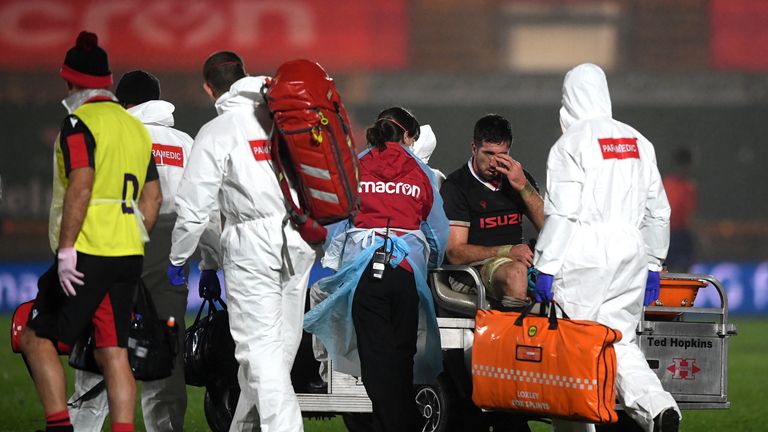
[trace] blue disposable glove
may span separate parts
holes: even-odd
[[[644,300],[644,305],[647,306],[652,304],[658,299],[660,290],[660,273],[656,271],[651,271],[649,270],[646,284]]]
[[[218,278],[216,270],[203,270],[200,277],[198,289],[200,298],[208,300],[211,300],[219,298],[221,294],[221,289],[220,282]]]
[[[535,293],[538,300],[543,303],[549,303],[553,298],[552,286],[553,284],[553,276],[549,274],[539,272],[536,282],[535,289]]]
[[[170,284],[174,286],[180,286],[185,285],[186,282],[184,274],[184,266],[177,266],[170,264],[167,270],[167,276]]]

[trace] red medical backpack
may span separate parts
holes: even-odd
[[[273,117],[275,127],[271,140],[271,156],[281,188],[286,199],[290,218],[304,239],[311,244],[319,244],[325,240],[326,230],[323,225],[354,217],[359,208],[357,162],[349,120],[333,81],[319,64],[306,60],[292,60],[281,65],[272,79],[268,81],[263,92],[268,107]],[[288,184],[293,185],[298,193],[298,204],[293,200]]]

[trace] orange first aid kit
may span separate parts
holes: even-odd
[[[483,409],[522,411],[548,417],[556,417],[598,423],[612,423],[617,421],[615,388],[616,360],[613,343],[621,339],[621,333],[604,325],[590,321],[556,318],[555,303],[551,303],[548,316],[530,314],[530,308],[522,313],[481,310],[477,312],[472,358],[473,402]]]

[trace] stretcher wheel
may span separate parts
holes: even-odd
[[[440,375],[435,385],[420,385],[415,388],[415,400],[418,410],[419,416],[417,422],[417,430],[425,432],[445,432],[449,429],[452,406],[451,400],[450,385],[446,376]]]

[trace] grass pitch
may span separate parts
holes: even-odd
[[[732,405],[729,410],[684,411],[681,430],[687,432],[700,432],[721,430],[736,431],[768,431],[768,424],[765,419],[768,410],[763,390],[768,380],[768,317],[761,319],[736,319],[738,335],[730,339],[729,354],[729,381],[728,394]],[[44,428],[44,417],[32,382],[28,375],[20,356],[11,352],[9,340],[10,316],[0,316],[0,432],[11,431],[27,431]],[[188,387],[188,408],[185,420],[185,430],[192,432],[209,430],[203,412],[203,388]],[[310,432],[345,431],[340,416],[329,420],[305,420],[305,431]],[[137,408],[136,431],[145,431],[140,412]],[[547,425],[531,423],[536,432],[549,430]],[[66,363],[66,358],[61,358],[69,375],[69,388],[71,389],[71,372]]]

